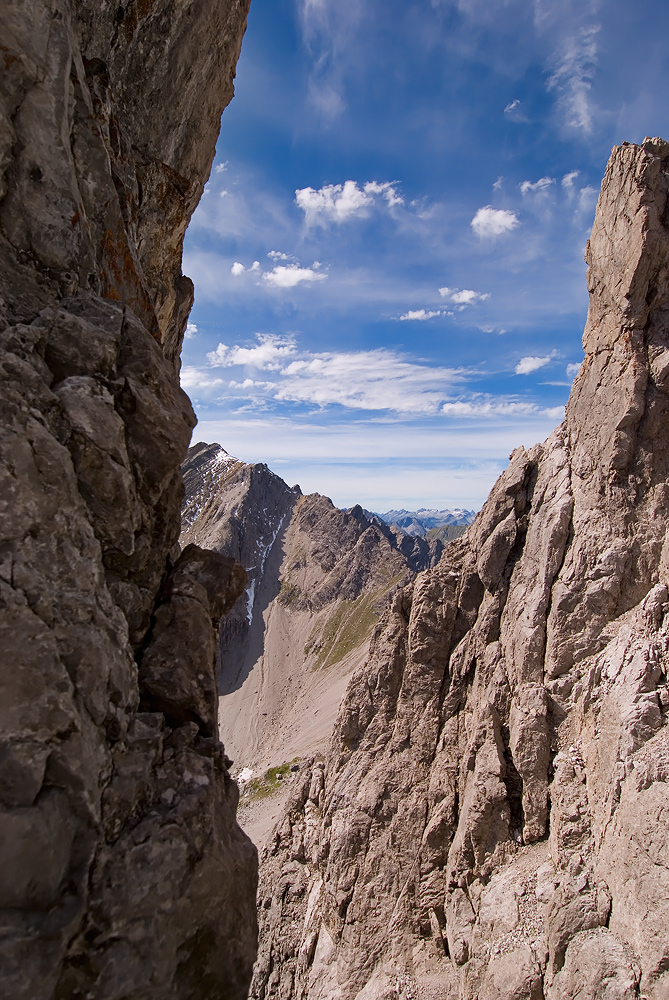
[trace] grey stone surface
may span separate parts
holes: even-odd
[[[395,596],[364,665],[351,677],[324,766],[304,775],[301,795],[294,795],[261,860],[260,904],[261,948],[250,995],[257,1000],[362,1000],[369,996],[457,997],[461,1000],[561,1000],[642,997],[655,1000],[669,996],[668,740],[669,560],[666,536],[669,513],[669,400],[666,374],[669,345],[669,143],[652,139],[615,148],[606,171],[587,254],[590,306],[584,337],[585,359],[572,389],[564,423],[541,446],[516,450],[472,528],[447,548],[439,563]]]
[[[237,794],[216,729],[213,625],[245,586],[241,569],[195,549],[176,560],[182,483],[179,471],[196,418],[178,383],[178,356],[193,288],[180,271],[182,236],[208,176],[222,111],[229,100],[249,3],[183,4],[168,0],[131,4],[60,0],[2,0],[0,63],[0,508],[0,812],[0,969],[4,994],[13,998],[244,998],[255,949],[255,850],[235,822]],[[194,616],[201,625],[201,643],[189,642]]]

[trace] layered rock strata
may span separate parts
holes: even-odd
[[[192,446],[183,467],[185,490],[181,543],[195,542],[239,561],[247,571],[248,586],[230,614],[221,622],[218,651],[221,726],[237,768],[250,768],[255,772],[325,749],[348,676],[366,656],[371,635],[392,590],[408,582],[414,572],[437,562],[443,543],[399,534],[358,507],[342,512],[321,494],[302,495],[299,486],[290,487],[263,464],[248,464],[231,457],[218,445],[199,444]]]
[[[213,626],[244,589],[246,575],[232,560],[189,546],[179,557],[180,470],[196,418],[178,383],[179,350],[192,297],[192,283],[180,273],[182,237],[210,170],[222,110],[229,101],[248,5],[244,0],[211,3],[0,0],[0,371],[3,537],[0,558],[0,812],[1,973],[4,993],[14,999],[244,998],[255,948],[255,851],[234,820],[238,797],[217,732]]]
[[[458,998],[462,1000],[565,1000],[575,998],[664,1000],[669,994],[669,860],[666,817],[669,811],[669,597],[669,447],[669,143],[651,139],[614,149],[605,174],[587,254],[590,306],[583,341],[586,356],[571,393],[564,422],[543,445],[516,450],[472,528],[446,550],[439,564],[396,595],[362,668],[354,675],[340,711],[326,762],[314,765],[294,794],[262,861],[260,904],[262,946],[251,995],[255,998]]]

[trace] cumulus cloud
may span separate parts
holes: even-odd
[[[553,178],[545,176],[535,182],[531,182],[527,180],[523,181],[519,186],[522,194],[525,195],[529,193],[545,193],[555,182]]]
[[[514,212],[502,209],[494,209],[489,205],[479,209],[476,213],[470,224],[475,233],[482,239],[492,239],[512,230],[519,225],[519,221]]]
[[[296,190],[295,199],[298,206],[304,211],[307,225],[324,225],[330,222],[341,223],[357,216],[365,214],[374,201],[376,195],[380,195],[390,208],[403,203],[403,199],[398,193],[395,186],[396,182],[382,182],[370,181],[360,187],[356,181],[348,180],[343,184],[334,184],[326,185],[317,190],[311,187]]]
[[[373,200],[370,194],[366,194],[364,190],[360,189],[355,181],[347,180],[344,184],[326,185],[318,190],[311,187],[296,190],[295,195],[298,206],[304,211],[307,225],[322,224],[328,222],[342,222],[362,212]]]
[[[279,260],[283,260],[285,261],[289,260],[294,259],[292,256],[284,252],[273,250],[267,253],[268,257],[275,261]]]
[[[447,299],[454,304],[461,310],[467,306],[475,304],[477,302],[484,301],[490,298],[490,293],[482,293],[469,289],[453,289],[446,287],[441,287],[438,292],[442,297]]]
[[[441,310],[431,311],[427,311],[423,308],[416,310],[409,310],[398,318],[402,321],[423,321],[442,315]]]
[[[197,325],[191,322],[188,322],[186,328],[184,336],[185,339],[193,339],[197,335],[198,329]]]
[[[544,356],[525,356],[515,365],[515,373],[521,375],[527,375],[548,365],[556,356],[556,352],[552,352],[548,355]]]
[[[244,273],[245,269],[244,265],[240,262],[235,261],[232,265],[231,269],[231,273],[235,276],[239,276]]]
[[[257,336],[258,343],[251,347],[244,347],[237,345],[230,347],[222,343],[218,344],[216,350],[207,354],[209,365],[213,367],[229,367],[237,365],[247,365],[262,369],[273,370],[279,370],[289,357],[295,354],[296,348],[293,340],[275,335],[267,334]]]
[[[216,174],[219,174],[227,170],[229,163],[226,161],[216,165],[214,169]]]
[[[279,288],[291,288],[303,283],[310,283],[325,280],[327,275],[318,271],[314,267],[310,268],[301,267],[297,264],[291,264],[287,265],[278,265],[270,272],[263,273],[263,278],[269,285]]]

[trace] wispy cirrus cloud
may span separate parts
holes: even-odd
[[[320,407],[334,404],[354,409],[371,410],[389,410],[399,413],[435,413],[456,382],[461,380],[463,374],[456,369],[418,364],[403,357],[396,352],[381,348],[375,350],[346,353],[323,353],[292,362],[281,371],[282,381],[276,392],[276,399],[314,404]]]
[[[532,417],[541,416],[553,420],[561,419],[564,415],[564,406],[546,408],[540,406],[534,402],[519,400],[513,397],[494,397],[480,394],[466,400],[460,400],[444,403],[441,409],[444,414],[452,417],[473,418],[504,417]]]
[[[333,119],[340,115],[346,106],[345,83],[350,58],[357,40],[360,22],[364,14],[364,3],[350,4],[340,4],[327,0],[295,0],[302,33],[302,41],[311,61],[308,83],[309,100],[313,108],[326,119]]]
[[[583,26],[565,38],[554,55],[552,62],[553,71],[547,83],[548,90],[557,93],[558,106],[564,115],[566,125],[587,134],[593,131],[593,109],[591,105],[590,93],[597,66],[598,50],[597,38],[602,26],[596,22]]]

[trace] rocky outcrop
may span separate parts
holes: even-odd
[[[616,148],[607,167],[587,254],[590,306],[584,337],[585,359],[572,391],[564,422],[543,445],[516,450],[472,528],[445,550],[439,565],[396,594],[365,664],[353,677],[339,714],[327,759],[304,775],[263,857],[259,897],[262,946],[251,994],[253,998],[362,998],[419,997],[497,1000],[665,998],[669,991],[667,811],[669,807],[668,645],[669,405],[669,143],[650,140]]]
[[[248,586],[230,614],[221,622],[218,651],[221,726],[237,768],[262,773],[265,769],[325,749],[347,678],[364,657],[390,592],[408,582],[413,573],[437,562],[443,543],[398,534],[358,506],[348,511],[338,510],[327,497],[316,494],[303,496],[299,486],[290,487],[263,464],[245,464],[227,454],[219,445],[195,444],[183,466],[185,489],[181,542],[199,544],[240,561],[248,574]]]
[[[230,560],[189,546],[179,557],[180,470],[196,418],[178,382],[178,358],[193,286],[180,272],[182,237],[210,170],[221,112],[230,99],[248,4],[242,0],[196,5],[164,0],[132,3],[2,0],[0,104],[0,346],[3,539],[0,560],[1,739],[0,744],[1,966],[4,991],[14,999],[244,997],[255,950],[255,851],[235,822],[237,794],[217,732],[212,627],[245,587],[244,572]]]

